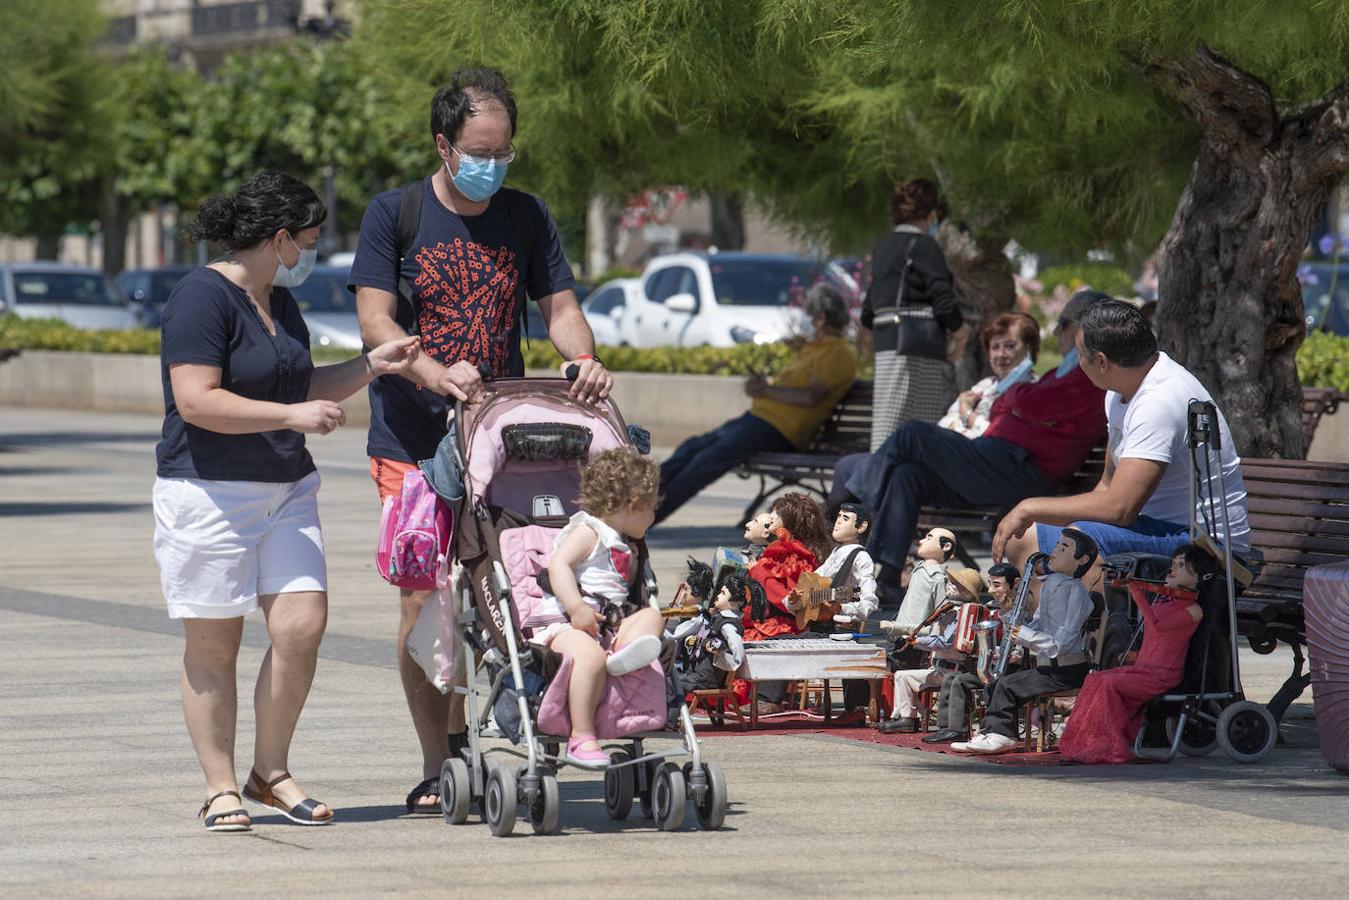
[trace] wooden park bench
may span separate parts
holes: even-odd
[[[767,499],[780,491],[796,488],[827,497],[835,466],[842,456],[868,451],[869,447],[872,406],[872,382],[858,379],[839,403],[807,451],[796,453],[766,453],[754,455],[735,471],[743,478],[759,477],[759,490],[744,510],[742,522],[753,516]],[[961,534],[981,534],[992,531],[1006,510],[989,508],[922,508],[917,525],[922,531],[939,525]],[[1345,395],[1332,388],[1304,388],[1302,415],[1304,448],[1309,448],[1317,426],[1324,415],[1333,414]],[[1060,487],[1060,494],[1088,492],[1097,483],[1104,468],[1105,446],[1095,447],[1072,478]],[[963,563],[973,565],[966,551],[959,554]]]
[[[797,488],[816,494],[822,499],[827,497],[834,469],[839,459],[845,455],[867,452],[869,448],[872,405],[872,381],[860,380],[855,382],[821,429],[807,452],[756,454],[738,468],[736,473],[744,478],[759,477],[759,490],[744,511],[742,522],[752,517],[767,499],[782,490]],[[918,527],[923,530],[939,526],[947,528],[958,534],[981,534],[992,530],[1006,510],[993,508],[925,508],[920,510]],[[1061,494],[1087,492],[1098,482],[1104,467],[1105,449],[1104,445],[1094,448],[1072,478],[1060,487]],[[974,567],[976,563],[961,544],[956,554],[966,566]]]

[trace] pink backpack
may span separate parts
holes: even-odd
[[[419,469],[412,469],[404,476],[401,495],[388,497],[384,502],[376,553],[376,564],[380,574],[386,581],[401,588],[413,590],[434,590],[437,586],[436,576],[438,568],[447,557],[452,533],[452,516],[450,510],[432,489]]]

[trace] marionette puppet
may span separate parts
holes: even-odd
[[[1198,594],[1200,583],[1216,577],[1220,570],[1218,559],[1197,544],[1187,544],[1176,551],[1163,587],[1131,578],[1127,582],[1129,593],[1144,619],[1144,641],[1133,664],[1091,673],[1084,682],[1058,746],[1065,760],[1088,764],[1123,763],[1134,760],[1133,746],[1141,726],[1143,709],[1149,700],[1175,687],[1183,679],[1188,646],[1203,616]]]
[[[916,554],[918,561],[914,566],[907,590],[896,619],[879,622],[879,627],[893,634],[905,636],[918,629],[931,614],[946,593],[947,583],[946,564],[955,553],[957,545],[954,533],[947,528],[933,528],[919,541]]]

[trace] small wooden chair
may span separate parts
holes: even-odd
[[[692,701],[689,706],[689,716],[694,715],[700,708],[705,709],[712,724],[719,727],[724,726],[727,715],[733,716],[741,730],[747,730],[750,722],[741,711],[736,701],[733,687],[737,674],[729,671],[721,688],[691,691]]]

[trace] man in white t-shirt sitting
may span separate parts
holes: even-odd
[[[1195,377],[1160,350],[1143,313],[1125,301],[1113,300],[1097,303],[1081,317],[1076,341],[1081,367],[1093,384],[1106,391],[1109,451],[1101,480],[1092,492],[1072,496],[1027,498],[1016,506],[1000,521],[991,547],[995,561],[1005,556],[1020,567],[1031,552],[1055,546],[1062,527],[1070,524],[1094,539],[1102,557],[1129,551],[1169,555],[1190,539],[1192,466],[1187,437],[1190,400],[1212,401],[1209,393]],[[1251,547],[1245,490],[1230,430],[1219,411],[1221,469],[1226,488],[1226,505],[1233,552],[1241,555]],[[1208,486],[1195,499],[1221,499],[1217,465],[1213,466]],[[1207,512],[1221,528],[1221,512],[1216,506]]]

